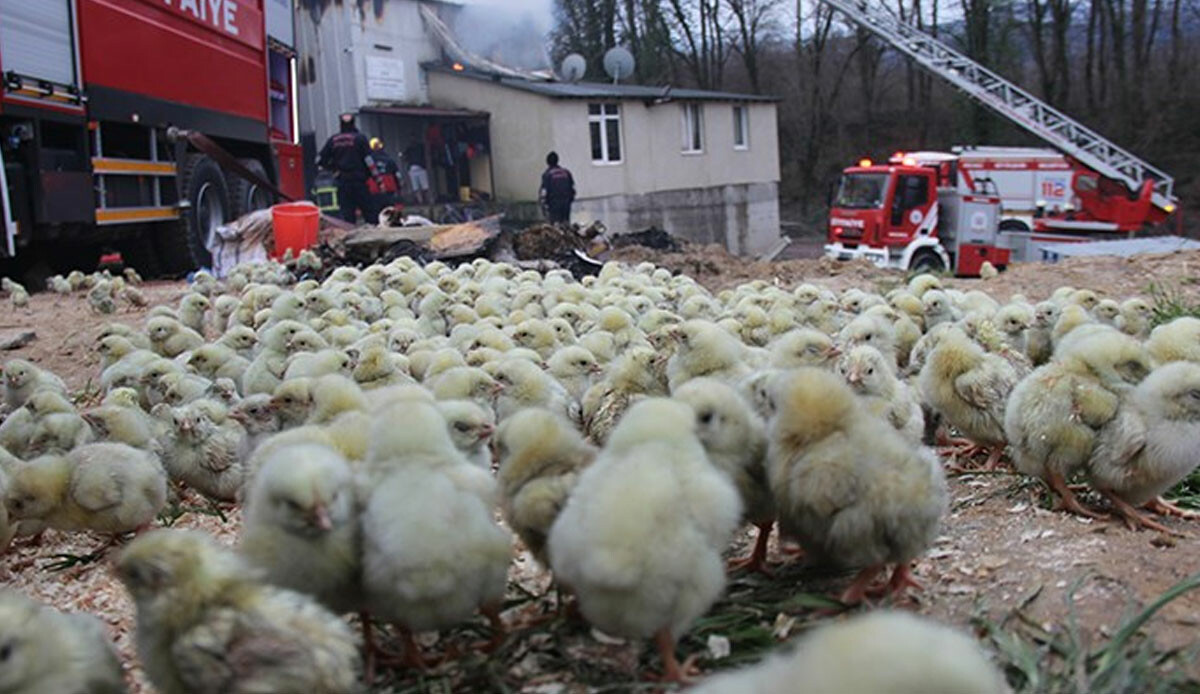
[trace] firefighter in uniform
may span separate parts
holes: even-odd
[[[372,206],[372,216],[369,221],[374,221],[383,210],[396,204],[399,191],[399,167],[397,163],[385,150],[383,142],[378,137],[372,137],[370,141],[370,155],[367,163],[372,177],[368,181],[368,189],[371,196]]]
[[[348,222],[355,223],[357,212],[361,210],[367,223],[375,223],[370,214],[373,207],[367,182],[371,175],[368,162],[371,153],[367,138],[356,127],[354,115],[348,113],[341,116],[340,132],[330,137],[320,151],[318,165],[322,168],[334,171],[337,179],[338,200],[341,217]]]
[[[572,175],[567,169],[559,166],[559,158],[556,152],[551,151],[546,157],[547,170],[543,173],[539,196],[548,218],[551,223],[568,223],[570,219],[570,209],[576,194]]]

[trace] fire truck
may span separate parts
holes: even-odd
[[[1091,240],[1135,232],[1166,220],[1177,208],[1172,178],[965,56],[915,28],[899,22],[883,8],[854,0],[822,0],[928,69],[1009,120],[1053,145],[1054,149],[995,147],[957,147],[951,152],[898,152],[883,164],[865,159],[844,171],[831,204],[826,255],[840,259],[865,258],[881,266],[917,271],[950,269],[962,276],[978,275],[985,260],[1000,269],[1011,262],[1041,259],[1040,244]]]
[[[296,135],[292,0],[0,0],[0,201],[4,234],[0,254],[25,266],[43,263],[55,271],[94,268],[104,250],[118,250],[127,262],[147,274],[179,274],[212,261],[205,245],[216,226],[275,201],[261,183],[270,183],[289,195],[304,196],[302,153]],[[203,133],[255,175],[241,178],[226,171],[209,155],[191,148],[185,139],[168,137],[181,130]]]

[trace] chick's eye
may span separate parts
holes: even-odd
[[[13,643],[6,643],[2,646],[0,646],[0,662],[7,662],[10,658],[14,649]]]
[[[455,429],[461,432],[465,432],[469,430],[470,426],[464,422],[457,422],[453,425]]]
[[[698,418],[701,423],[706,424],[710,423],[713,419],[713,415],[711,411],[705,411],[700,414]]]
[[[1200,401],[1200,389],[1193,389],[1189,391],[1188,396],[1195,400]]]
[[[868,368],[867,372],[867,375],[873,375],[874,373],[874,368],[872,367],[873,368]]]

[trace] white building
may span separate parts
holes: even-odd
[[[776,245],[780,237],[778,193],[780,174],[775,99],[761,96],[659,87],[556,81],[495,66],[460,49],[439,20],[451,19],[458,6],[449,3],[388,0],[376,3],[321,3],[321,12],[299,11],[298,26],[301,136],[315,149],[336,129],[338,113],[357,111],[362,131],[381,137],[390,150],[405,152],[429,169],[436,191],[445,199],[456,199],[461,185],[508,203],[535,202],[546,153],[556,151],[575,177],[577,196],[571,220],[582,223],[598,220],[616,234],[656,226],[693,241],[720,243],[736,254],[761,254]]]

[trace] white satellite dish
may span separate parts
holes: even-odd
[[[585,76],[586,70],[586,59],[581,55],[576,52],[565,57],[561,64],[559,72],[562,80],[573,83],[579,81]]]
[[[634,57],[630,51],[622,47],[615,47],[606,52],[603,59],[603,65],[607,74],[617,83],[632,76],[635,64]]]

